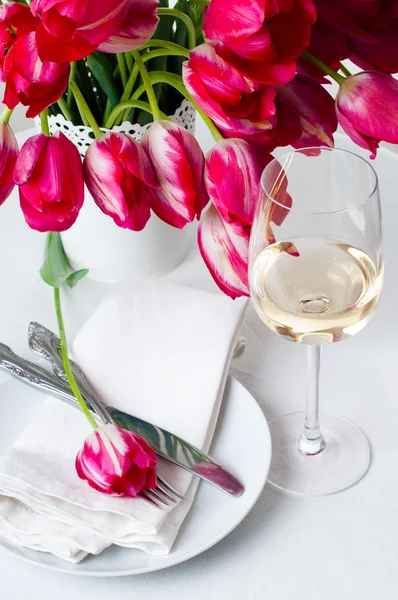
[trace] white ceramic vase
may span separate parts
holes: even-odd
[[[62,234],[64,248],[74,269],[89,268],[88,277],[94,280],[107,283],[113,283],[126,281],[136,282],[145,278],[154,278],[172,271],[186,256],[190,243],[190,234],[189,227],[179,230],[167,225],[153,214],[142,232],[137,232],[119,228],[111,218],[102,213],[86,189],[84,205],[75,224],[67,231]],[[83,157],[92,140],[90,128],[74,125],[60,115],[49,117],[50,133],[63,132],[76,146]],[[194,133],[195,127],[195,111],[187,101],[183,100],[182,104],[170,118]],[[111,130],[130,134],[139,142],[150,125],[142,126],[125,122],[121,125],[115,127]]]

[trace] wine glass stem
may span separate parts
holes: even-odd
[[[307,348],[307,395],[305,421],[303,431],[298,441],[298,447],[301,452],[306,455],[317,455],[325,448],[326,444],[320,429],[319,418],[319,376],[320,370],[321,348],[319,345],[309,345]]]

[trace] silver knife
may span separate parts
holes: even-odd
[[[230,473],[204,453],[181,438],[163,429],[145,421],[111,407],[107,407],[113,419],[119,426],[139,434],[147,441],[158,455],[180,466],[207,481],[230,495],[241,495],[245,487]],[[55,396],[67,402],[74,407],[79,408],[77,401],[67,384],[45,369],[16,355],[8,346],[0,343],[0,369],[4,370],[15,377],[39,390]],[[96,416],[103,420],[91,402],[90,397],[83,394],[90,410]]]

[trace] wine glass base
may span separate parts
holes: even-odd
[[[272,439],[272,459],[268,482],[276,488],[286,493],[303,496],[319,496],[331,494],[347,489],[355,484],[366,474],[371,462],[371,451],[369,443],[364,433],[353,423],[341,417],[326,413],[321,413],[320,418],[321,429],[326,442],[326,448],[317,455],[311,456],[302,454],[298,448],[298,441],[303,429],[305,412],[297,412],[280,417],[269,423]]]

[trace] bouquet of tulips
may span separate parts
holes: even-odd
[[[277,146],[331,146],[338,123],[357,144],[368,149],[373,158],[381,140],[398,144],[398,82],[390,75],[398,72],[398,0],[180,0],[171,8],[166,0],[21,0],[0,5],[0,72],[5,85],[5,110],[1,116],[0,203],[6,200],[14,185],[18,185],[21,208],[29,226],[43,232],[61,232],[74,225],[84,200],[84,183],[98,207],[120,227],[138,231],[143,229],[153,213],[173,227],[181,228],[199,218],[199,248],[218,287],[232,297],[248,294],[248,245],[260,175]],[[202,116],[216,140],[206,159],[193,135],[166,117],[186,97]],[[90,125],[94,138],[82,163],[78,150],[63,134],[49,135],[48,115],[61,113],[74,124]],[[27,106],[27,117],[40,115],[42,132],[29,139],[19,151],[8,121],[17,103]],[[127,134],[111,131],[120,121],[153,122],[140,144]],[[341,61],[348,58],[365,71],[352,76]],[[336,99],[326,89],[331,77],[340,85]]]

